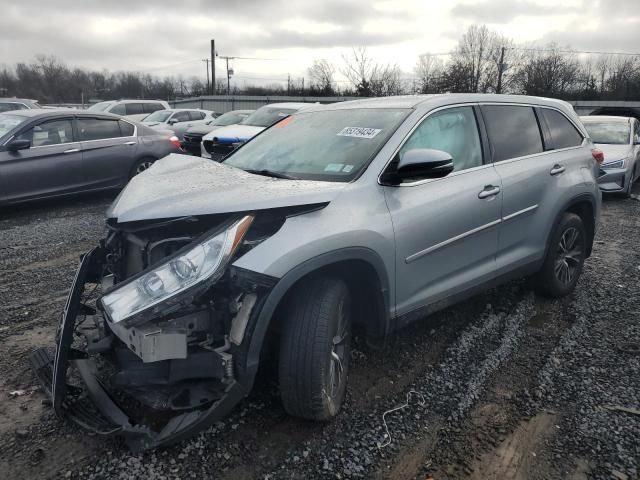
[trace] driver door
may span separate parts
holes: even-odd
[[[31,148],[14,152],[5,152],[0,163],[4,185],[3,200],[11,201],[32,199],[54,195],[70,193],[81,191],[84,186],[81,145],[74,137],[72,117],[47,120],[29,127],[16,136],[16,139],[25,139],[31,141]]]
[[[482,143],[475,112],[473,106],[461,106],[442,109],[431,114],[414,130],[388,168],[393,168],[405,152],[414,148],[426,148],[446,151],[453,157],[454,171],[444,178],[432,179],[413,179],[406,183],[385,186],[384,191],[394,228],[396,251],[396,315],[402,316],[423,307],[468,290],[493,279],[494,275],[502,201],[500,178],[491,164],[484,161]]]

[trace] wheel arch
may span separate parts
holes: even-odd
[[[280,306],[285,302],[289,293],[304,280],[316,275],[331,275],[342,279],[346,282],[350,292],[354,297],[354,305],[360,304],[361,309],[356,322],[365,324],[368,335],[383,336],[389,332],[390,324],[389,306],[390,300],[389,279],[382,258],[374,251],[365,247],[348,247],[319,255],[300,264],[285,274],[276,284],[264,301],[253,330],[246,354],[245,374],[246,378],[245,384],[248,388],[253,383],[267,334],[277,325],[276,315]]]
[[[587,234],[586,257],[588,258],[591,254],[595,235],[596,223],[596,202],[592,195],[586,194],[581,194],[573,198],[564,204],[563,208],[560,209],[554,221],[553,226],[548,233],[545,257],[550,246],[551,237],[563,214],[567,213],[574,213],[580,217],[585,227]]]

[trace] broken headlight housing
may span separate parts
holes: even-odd
[[[119,285],[102,297],[100,303],[111,321],[115,323],[125,321],[180,293],[204,282],[213,283],[221,277],[228,263],[248,230],[253,220],[254,216],[245,216],[224,229],[200,241],[195,246],[189,245],[161,264]]]

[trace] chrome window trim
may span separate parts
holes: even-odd
[[[117,137],[111,137],[102,139],[90,140],[81,140],[79,139],[75,141],[51,145],[35,146],[30,147],[29,150],[34,149],[62,145],[69,145],[77,143],[86,143],[118,139],[123,139],[138,138],[138,129],[137,125],[123,118],[118,119],[104,118],[102,119],[107,120],[112,120],[123,121],[133,126],[134,127],[134,131],[132,135]],[[74,119],[91,118],[100,119],[99,117],[83,116],[75,116]],[[3,147],[7,145],[16,135],[13,135],[5,141],[2,145]],[[41,123],[46,123],[46,120]],[[39,123],[33,127],[41,124]]]
[[[494,165],[510,163],[513,162],[532,158],[546,154],[566,151],[583,148],[588,138],[582,130],[561,110],[555,107],[537,104],[505,102],[478,102],[479,106],[485,105],[498,106],[522,106],[534,108],[546,108],[557,111],[565,117],[579,132],[583,139],[581,144],[577,146],[563,148],[561,149],[544,150],[541,152],[492,162]],[[540,137],[543,141],[543,136]]]
[[[456,172],[453,172],[445,177],[434,179],[423,179],[412,182],[395,185],[390,185],[383,182],[381,178],[383,174],[400,150],[419,126],[430,116],[436,113],[447,109],[463,107],[468,107],[472,108],[478,104],[478,102],[467,102],[465,103],[458,103],[441,106],[427,112],[422,116],[405,136],[378,174],[377,183],[382,186],[389,187],[410,187],[445,179],[463,173],[474,171],[484,167],[491,166],[491,163],[489,163]],[[481,145],[482,145],[482,137],[480,129],[478,127],[478,133]]]

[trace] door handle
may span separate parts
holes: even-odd
[[[500,192],[500,188],[497,186],[487,185],[480,193],[479,191],[478,198],[481,199],[485,199],[496,195]]]
[[[128,141],[130,142],[125,142],[124,145],[130,145],[128,146],[136,145],[136,142],[134,141]]]
[[[554,176],[562,173],[565,171],[565,167],[561,165],[557,164],[553,166],[553,167],[550,171],[550,175]]]
[[[80,149],[78,148],[73,148],[71,149],[66,150],[62,153],[67,154],[72,153],[76,153],[80,151]]]

